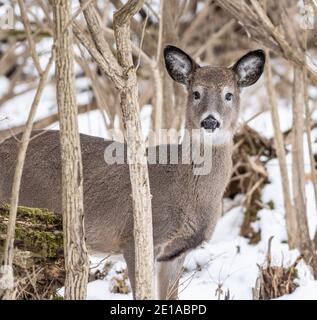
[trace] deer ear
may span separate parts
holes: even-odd
[[[184,85],[188,86],[193,73],[198,66],[195,62],[190,56],[180,49],[174,46],[169,45],[164,48],[164,56],[166,68],[168,72],[172,79]]]
[[[253,85],[259,79],[263,72],[265,63],[265,54],[263,50],[255,50],[257,51],[252,51],[247,54],[241,58],[239,60],[233,67],[233,69],[236,74],[238,78],[238,85],[241,87],[247,87]]]

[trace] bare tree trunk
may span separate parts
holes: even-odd
[[[70,1],[53,0],[52,2],[54,11],[56,46],[56,67],[57,89],[57,98],[59,113],[62,172],[62,184],[63,194],[62,198],[64,241],[66,277],[65,284],[65,299],[85,299],[88,279],[88,256],[85,241],[84,223],[83,202],[83,175],[80,142],[79,138],[77,118],[77,110],[74,85],[73,54],[73,38],[71,25],[68,26],[71,16],[70,9]]]
[[[116,41],[118,52],[118,61],[123,70],[125,77],[125,85],[120,92],[123,121],[128,149],[128,158],[132,191],[134,218],[135,263],[135,280],[136,284],[135,295],[136,299],[154,299],[154,286],[153,282],[154,266],[153,240],[152,223],[151,197],[149,183],[147,162],[145,154],[146,151],[139,118],[138,89],[136,72],[132,58],[132,49],[130,39],[130,23],[131,19],[141,8],[145,0],[128,0],[130,1],[114,14],[114,26]]]
[[[175,83],[165,71],[165,63],[163,57],[162,50],[165,48],[161,48],[160,57],[160,68],[161,76],[163,80],[163,97],[162,124],[162,129],[172,128],[174,116],[176,112],[175,107],[175,92],[174,85]],[[177,16],[178,12],[179,5],[178,1],[174,1],[164,0],[161,6],[161,18],[162,38],[161,42],[165,44],[172,44],[177,45],[178,41],[177,28],[176,30],[177,23],[175,20]]]
[[[267,61],[265,71],[266,83],[268,94],[271,110],[272,121],[274,129],[274,135],[277,154],[278,159],[280,168],[282,184],[284,201],[285,215],[288,238],[288,243],[290,248],[295,248],[296,246],[297,233],[296,216],[292,203],[289,185],[289,179],[287,169],[286,157],[284,147],[283,135],[280,126],[280,122],[277,107],[277,98],[275,89],[273,83],[272,76],[271,61],[269,55],[269,50],[266,50]]]
[[[312,267],[315,279],[317,276],[317,258],[314,249],[313,243],[310,238],[307,219],[306,207],[304,163],[303,150],[304,116],[304,109],[305,105],[304,96],[304,72],[299,68],[294,66],[294,77],[293,100],[293,126],[292,157],[293,190],[294,196],[294,202],[297,218],[297,222],[298,230],[297,234],[298,238],[298,246],[305,259],[306,263]]]

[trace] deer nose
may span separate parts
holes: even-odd
[[[211,115],[208,116],[208,117],[204,119],[201,123],[201,127],[207,130],[212,130],[212,132],[216,130],[218,128],[220,128],[220,122]]]

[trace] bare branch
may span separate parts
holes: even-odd
[[[93,42],[87,35],[84,30],[79,24],[78,22],[74,21],[73,24],[73,30],[74,34],[80,42],[90,54],[99,66],[107,75],[114,83],[117,89],[120,90],[124,86],[124,82],[122,78],[122,73],[121,70],[119,75],[118,70],[114,70],[112,66],[109,61],[104,58],[105,54],[100,53],[96,48]]]
[[[87,24],[89,30],[93,41],[96,48],[102,56],[107,66],[108,70],[107,74],[113,79],[116,79],[122,77],[122,70],[111,50],[109,45],[106,40],[102,32],[102,27],[100,17],[94,6],[91,3],[85,6],[85,0],[80,0],[80,3],[83,9],[84,14]]]
[[[42,69],[39,60],[39,58],[36,52],[35,44],[33,39],[31,30],[29,22],[27,16],[25,4],[23,0],[18,0],[18,3],[19,5],[22,18],[22,19],[26,33],[27,38],[30,49],[31,55],[35,66],[39,74],[43,73],[42,72]]]

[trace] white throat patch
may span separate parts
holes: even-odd
[[[213,145],[221,145],[229,143],[232,138],[232,134],[228,131],[219,129],[217,129],[211,134],[212,136],[212,141]]]
[[[217,128],[214,132],[208,131],[204,129],[199,129],[200,134],[196,134],[198,133],[192,135],[193,143],[201,144],[203,143],[207,146],[217,145],[221,145],[226,144],[230,142],[232,138],[232,133],[226,130],[218,129]]]

